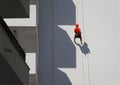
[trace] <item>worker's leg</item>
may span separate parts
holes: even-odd
[[[78,38],[78,36],[76,34],[74,37],[74,43],[78,45],[77,41],[76,43],[76,38]]]
[[[76,36],[74,36],[74,43],[76,43],[75,38],[76,40]]]
[[[82,36],[80,34],[80,40],[82,46]]]

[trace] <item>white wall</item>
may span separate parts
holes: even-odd
[[[120,69],[120,64],[119,59],[120,53],[119,55],[120,45],[119,47],[120,39],[119,37],[120,35],[119,23],[120,19],[119,12],[120,5],[119,7],[120,2],[117,0],[82,0],[84,1],[78,0],[48,0],[50,1],[44,0],[39,0],[39,12],[38,33],[39,50],[38,52],[37,65],[38,85],[91,85],[119,85],[120,73],[119,75]],[[82,35],[84,43],[81,47],[73,43],[74,34],[73,29],[74,31],[74,25],[76,21],[77,20],[81,27],[82,31]],[[75,7],[79,7],[77,11]],[[79,40],[76,41],[79,42]]]
[[[28,73],[32,74],[36,74],[36,53],[26,53],[26,62],[28,65],[30,69],[30,72]]]
[[[120,64],[119,59],[120,54],[119,53],[120,47],[119,42],[120,44],[120,37],[119,39],[120,33],[120,26],[119,21],[120,23],[120,14],[119,16],[120,8],[119,6],[120,4],[119,0],[86,0],[85,20],[85,34],[86,40],[89,46],[91,53],[88,57],[89,58],[90,74],[91,84],[94,85],[119,85],[120,83],[119,81],[120,77]]]

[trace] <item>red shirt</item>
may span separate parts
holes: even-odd
[[[75,34],[79,35],[81,33],[81,29],[78,27],[77,26],[74,30]]]

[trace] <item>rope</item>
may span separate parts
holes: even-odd
[[[82,19],[81,17],[82,21],[81,20],[82,24],[81,22],[82,26],[81,24],[83,31],[83,38],[85,42],[85,32],[84,27],[85,29],[84,16],[84,8],[83,4],[84,4],[83,0],[81,0],[81,5],[80,3],[81,7]],[[79,4],[80,0],[76,0],[76,23],[79,23]]]
[[[79,12],[78,13],[79,8],[78,5],[79,7],[79,0],[76,0],[76,23],[80,22],[78,21],[79,17],[78,18]]]
[[[81,23],[82,21],[81,25],[82,23],[83,35],[82,35],[85,43],[86,40],[85,35],[85,11],[84,13],[85,7],[86,7],[84,3],[85,1],[86,0],[81,0],[81,5],[80,3],[81,7],[82,16],[81,20],[82,18]],[[87,77],[88,81],[88,84],[91,85],[90,75],[90,71],[89,60],[89,56],[86,56],[87,60],[87,66],[88,78]],[[76,0],[76,23],[80,22],[79,21],[79,0]],[[82,64],[83,74],[83,78],[85,78],[85,71],[84,73],[85,69],[84,68],[85,64],[84,66],[84,61],[82,57],[82,62],[83,66]],[[83,83],[85,84],[85,79],[83,79]]]
[[[84,32],[83,36],[84,42],[86,41],[85,36],[85,19],[84,6],[84,2],[85,1],[81,0],[81,5],[82,17],[82,24],[83,34]]]
[[[79,0],[76,0],[76,23],[80,24],[79,23]],[[84,63],[83,56],[82,58],[82,72],[83,76],[82,74],[83,81],[83,85],[85,85],[85,74]],[[82,2],[81,5],[82,7]],[[83,13],[83,10],[82,11]],[[83,17],[83,14],[82,15]],[[83,32],[84,32],[84,31],[83,30]],[[82,56],[82,53],[81,54]]]
[[[87,57],[88,64],[87,62],[88,74],[88,79],[89,85],[91,85],[91,81],[90,72],[89,60],[89,56],[85,56]]]
[[[84,3],[85,1],[86,0],[81,0],[81,4],[82,14],[82,21],[83,29],[82,27],[83,31],[84,35],[83,33],[84,42],[86,42],[85,33],[85,11],[84,13],[85,7],[86,7]],[[88,81],[89,85],[91,85],[90,72],[90,68],[89,64],[90,66],[89,61],[89,56],[86,56],[87,60],[87,67],[88,77]]]

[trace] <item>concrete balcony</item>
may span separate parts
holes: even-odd
[[[29,0],[1,0],[0,3],[0,16],[2,16],[4,18],[28,18],[29,16]]]
[[[0,18],[0,69],[1,67],[0,74],[0,84],[3,85],[28,85],[29,79],[29,68],[25,62],[25,54],[18,42],[15,38],[12,33],[9,29],[8,27],[1,17]]]

